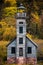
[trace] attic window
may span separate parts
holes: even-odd
[[[27,53],[30,54],[32,53],[32,48],[30,47],[27,48]]]
[[[15,47],[12,47],[11,49],[11,53],[14,54],[15,54]]]

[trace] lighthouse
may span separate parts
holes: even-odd
[[[16,24],[17,28],[17,51],[16,56],[19,57],[24,57],[24,59],[26,55],[25,54],[25,48],[26,36],[26,17],[25,6],[24,8],[22,4],[21,3],[19,8],[18,6],[17,19],[16,17],[17,26]]]
[[[7,46],[7,58],[8,62],[12,63],[16,63],[15,62],[19,65],[20,64],[26,63],[24,64],[28,63],[26,64],[31,64],[36,65],[37,61],[37,44],[30,39],[30,38],[26,36],[26,20],[27,18],[26,13],[26,9],[21,3],[20,5],[17,9],[16,18],[16,34],[17,34],[15,38],[14,36],[14,38]]]

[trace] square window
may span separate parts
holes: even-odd
[[[19,33],[23,33],[23,27],[19,27]]]
[[[12,47],[11,49],[11,53],[14,54],[15,54],[15,47]]]
[[[19,56],[23,56],[23,48],[19,48]]]
[[[27,52],[29,54],[33,53],[32,52],[32,48],[30,47],[28,47]]]
[[[19,38],[19,44],[23,44],[23,38]]]

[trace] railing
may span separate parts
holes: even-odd
[[[17,13],[17,17],[26,17],[26,13]]]

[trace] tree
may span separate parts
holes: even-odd
[[[9,41],[7,40],[12,40],[16,35],[16,29],[12,27],[13,28],[6,28],[5,32],[3,34],[3,39]]]
[[[10,6],[10,7],[12,6],[15,7],[16,6],[16,0],[5,0],[6,5],[9,7]],[[10,5],[9,4],[10,4]],[[9,6],[8,5],[9,5]]]
[[[42,12],[40,16],[41,23],[40,28],[40,36],[39,34],[40,38],[42,38],[43,40],[43,9]]]
[[[2,18],[3,13],[3,9],[5,6],[5,0],[0,0],[0,21]]]
[[[5,17],[10,15],[11,16],[15,14],[16,12],[16,0],[0,0],[0,21],[2,18],[6,18]]]

